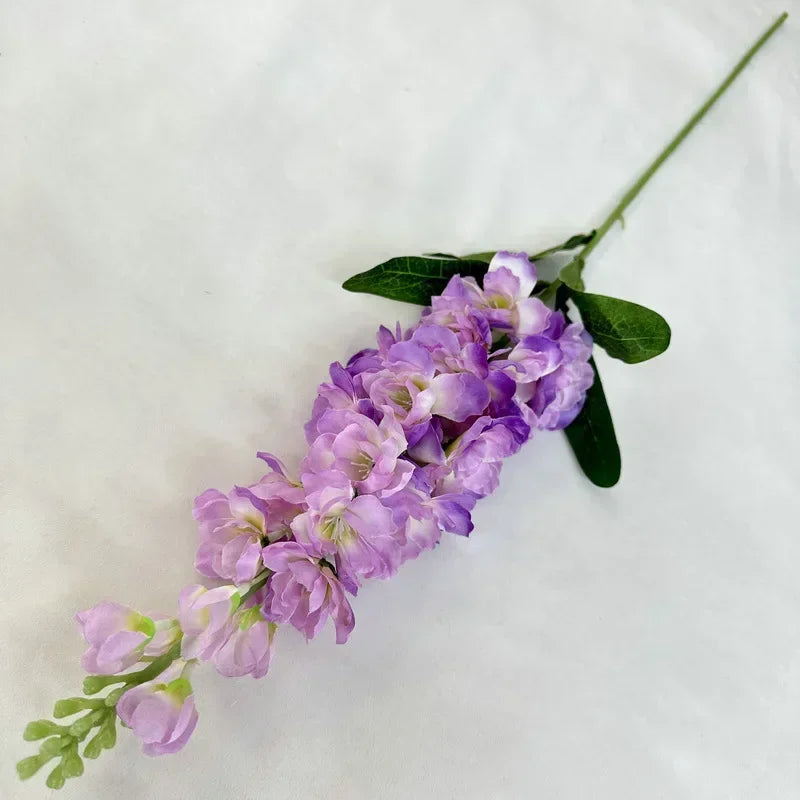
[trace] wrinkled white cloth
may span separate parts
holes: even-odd
[[[43,775],[18,784],[11,763],[33,751],[20,737],[24,724],[79,690],[81,642],[71,614],[104,599],[170,613],[181,586],[193,580],[192,497],[205,488],[249,481],[261,474],[254,451],[265,448],[296,464],[303,448],[302,426],[329,362],[370,344],[377,324],[415,319],[413,307],[342,291],[340,281],[393,255],[547,246],[592,226],[781,9],[773,3],[685,0],[657,3],[527,0],[378,3],[52,2],[0,0],[0,271],[0,492],[0,701],[3,799],[43,797]],[[199,726],[184,752],[148,760],[129,734],[67,787],[67,796],[126,800],[484,798],[662,798],[783,800],[800,795],[800,647],[798,563],[800,210],[800,3],[788,0],[793,17],[647,189],[591,259],[585,274],[590,290],[638,301],[663,313],[673,327],[673,347],[655,361],[632,367],[598,356],[623,455],[623,481],[609,492],[584,481],[561,434],[541,434],[506,466],[498,493],[477,505],[472,539],[450,538],[387,582],[368,585],[354,602],[357,625],[349,645],[336,647],[331,629],[307,647],[295,631],[279,632],[271,674],[261,682],[196,671]]]

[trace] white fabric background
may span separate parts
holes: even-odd
[[[104,598],[168,612],[180,587],[193,579],[192,497],[206,487],[250,481],[260,475],[255,449],[269,449],[296,465],[303,448],[301,426],[329,362],[370,343],[378,323],[413,320],[413,307],[340,290],[341,280],[392,255],[545,246],[592,225],[781,8],[774,3],[684,0],[658,3],[528,0],[374,3],[1,1],[0,6],[0,261],[1,543],[0,797],[48,797],[41,776],[19,785],[12,763],[33,750],[21,740],[22,726],[80,688],[82,646],[71,614]],[[473,539],[450,538],[388,582],[368,585],[354,602],[358,625],[348,646],[335,646],[331,629],[308,646],[290,629],[279,636],[273,670],[265,681],[226,680],[203,668],[194,681],[201,719],[190,746],[176,756],[148,760],[129,734],[65,790],[65,796],[93,798],[671,798],[790,798],[800,794],[800,646],[798,568],[800,205],[800,3],[788,0],[794,16],[650,187],[591,260],[586,276],[592,290],[642,302],[662,312],[673,326],[673,345],[664,357],[633,367],[598,356],[623,453],[623,481],[608,492],[583,480],[561,434],[541,435],[506,466],[500,491],[478,505]]]

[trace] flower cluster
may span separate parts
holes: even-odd
[[[276,626],[290,624],[311,640],[331,618],[338,643],[346,642],[355,624],[350,600],[365,579],[391,577],[404,562],[437,545],[444,531],[466,536],[472,530],[471,513],[476,501],[496,489],[503,460],[517,451],[534,430],[565,428],[579,412],[594,375],[590,366],[591,341],[585,330],[531,295],[537,277],[526,254],[500,252],[493,258],[481,287],[473,278],[453,277],[412,329],[378,330],[376,347],[358,352],[345,364],[331,364],[329,381],[321,384],[305,432],[309,447],[295,478],[269,453],[258,454],[270,469],[257,483],[224,493],[212,488],[197,497],[193,508],[201,536],[194,566],[214,586],[190,585],[179,596],[177,619],[150,619],[118,604],[104,603],[77,616],[89,645],[83,661],[88,672],[124,684],[115,708],[119,717],[142,740],[145,754],[155,755],[179,750],[198,721],[188,671],[197,661],[210,661],[222,675],[264,677],[269,667]],[[164,669],[151,677],[152,663],[165,658]]]

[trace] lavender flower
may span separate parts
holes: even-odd
[[[155,632],[150,640],[145,646],[142,652],[143,656],[153,658],[166,654],[178,640],[182,634],[181,628],[177,619],[168,617],[164,615],[153,615],[152,619],[154,623]]]
[[[186,666],[185,662],[178,660],[156,679],[135,686],[124,693],[117,703],[116,708],[119,717],[143,743],[143,753],[152,756],[175,753],[185,745],[194,730],[198,718],[191,685],[184,673]]]
[[[232,620],[233,625],[231,634],[227,640],[213,656],[213,660],[218,673],[228,677],[238,677],[250,675],[254,678],[260,678],[266,676],[271,660],[272,642],[276,627],[274,623],[266,620],[259,605],[263,598],[264,592],[260,592],[258,598],[254,597],[249,603],[249,607],[241,609]]]
[[[472,277],[453,276],[443,292],[441,298],[432,298],[431,312],[423,317],[423,323],[442,324],[445,310],[453,315],[455,309],[462,308],[461,315],[467,315],[467,308],[475,309],[485,318],[490,328],[517,336],[533,335],[542,332],[546,327],[551,311],[537,298],[529,297],[536,281],[536,271],[526,254],[502,251],[495,254],[484,277],[482,289]],[[447,327],[453,327],[452,321]]]
[[[394,524],[391,511],[374,495],[355,495],[352,484],[344,474],[334,470],[303,474],[303,481],[308,491],[307,500],[310,510],[298,516],[292,523],[292,529],[297,540],[307,546],[317,556],[333,556],[348,588],[360,578],[384,578],[394,574],[399,564],[401,539]]]
[[[222,586],[209,590],[199,585],[191,585],[184,588],[179,596],[179,607],[178,618],[184,634],[181,646],[182,656],[186,659],[210,660],[227,640],[232,630],[231,619],[239,604],[240,597],[235,586]]]
[[[320,435],[317,425],[320,418],[329,410],[346,410],[364,414],[372,418],[374,414],[374,409],[366,394],[361,388],[361,384],[356,385],[353,378],[353,373],[349,369],[345,369],[340,363],[335,362],[330,365],[330,371],[331,383],[321,383],[318,388],[318,395],[314,403],[311,419],[305,426],[306,441],[310,444]],[[378,352],[373,350],[374,357],[368,363],[378,369],[381,365],[379,360],[375,361]]]
[[[227,583],[212,589],[190,584],[180,593],[177,619],[144,617],[126,606],[106,602],[77,616],[89,646],[82,663],[91,673],[116,675],[139,661],[168,658],[179,640],[182,655],[158,677],[126,690],[117,702],[117,713],[142,741],[147,755],[176,752],[184,745],[198,722],[186,669],[197,660],[212,661],[221,675],[263,677],[268,672],[277,624],[289,623],[311,640],[331,617],[339,644],[347,641],[356,621],[346,593],[357,594],[362,579],[390,577],[403,562],[437,546],[444,531],[467,536],[472,530],[471,512],[476,501],[496,489],[502,463],[528,439],[532,429],[565,427],[580,410],[594,373],[588,363],[592,342],[580,324],[567,325],[564,315],[529,297],[537,276],[526,255],[501,252],[494,257],[481,287],[473,278],[453,277],[415,327],[378,330],[377,347],[359,351],[347,363],[330,366],[330,382],[321,383],[306,434],[309,448],[300,465],[300,480],[290,478],[281,462],[269,453],[257,453],[271,470],[254,484],[224,493],[211,488],[195,499],[194,514],[201,535],[195,565],[201,574]]]
[[[524,355],[515,356],[513,351],[510,357],[516,358],[528,376],[539,374],[539,379],[530,381],[527,377],[519,379],[516,397],[526,413],[527,420],[532,427],[552,430],[565,428],[573,421],[582,408],[588,388],[592,385],[594,374],[589,361],[592,350],[592,340],[581,324],[574,323],[567,325],[563,315],[557,312],[553,316],[545,332],[541,336],[524,338],[518,347]]]
[[[208,577],[243,583],[253,579],[260,566],[260,552],[263,545],[261,540],[267,536],[268,505],[247,488],[235,487],[227,496],[215,489],[209,489],[195,499],[193,516],[198,521],[201,541],[196,554],[195,567],[198,572]]]
[[[462,343],[453,331],[445,327],[430,324],[418,326],[411,336],[412,342],[425,348],[430,353],[436,372],[445,373],[470,372],[482,380],[488,376],[488,352],[484,343],[468,342]]]
[[[413,341],[396,343],[389,349],[384,369],[361,375],[362,383],[375,407],[382,411],[391,411],[405,429],[428,422],[434,414],[451,420],[462,421],[483,411],[489,403],[489,393],[483,381],[471,373],[437,373],[430,351]]]
[[[431,496],[432,487],[425,470],[420,468],[416,470],[409,484],[401,491],[387,498],[385,502],[392,511],[394,521],[404,536],[401,552],[401,561],[417,557],[422,551],[432,549],[439,542],[443,530],[467,536],[473,527],[469,513],[474,506],[475,496],[468,492],[443,494],[438,496]]]
[[[82,633],[89,646],[82,659],[82,665],[87,672],[94,674],[118,674],[139,661],[147,644],[151,641],[155,632],[155,626],[153,620],[142,615],[130,608],[113,602],[104,602],[77,614],[75,618],[81,627]]]
[[[319,435],[312,445],[304,462],[304,470],[310,472],[321,472],[332,469],[340,472],[348,478],[358,492],[387,495],[399,490],[407,483],[413,469],[412,464],[399,458],[406,449],[407,443],[402,427],[396,422],[392,413],[387,411],[378,425],[367,416],[350,411],[329,410],[317,422]]]
[[[484,347],[488,350],[492,343],[492,334],[489,322],[485,315],[472,304],[470,295],[462,283],[460,276],[453,276],[442,295],[431,298],[431,306],[422,312],[420,327],[434,326],[449,330],[455,334],[462,345],[473,343]]]
[[[439,492],[459,493],[467,491],[479,498],[492,493],[499,483],[499,475],[503,460],[519,450],[530,434],[530,428],[521,416],[512,416],[495,419],[485,416],[476,420],[471,427],[450,445],[446,465],[452,471],[438,482],[437,488]]]
[[[341,584],[327,564],[312,556],[301,544],[293,542],[279,542],[265,547],[262,555],[264,564],[274,572],[269,581],[263,608],[266,618],[272,621],[289,623],[302,632],[310,640],[319,632],[329,616],[333,619],[336,630],[336,640],[339,644],[346,642],[355,624],[353,612]]]

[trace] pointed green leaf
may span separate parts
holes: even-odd
[[[592,336],[596,344],[604,348],[609,355],[628,363],[638,363],[654,357],[665,351],[670,343],[671,331],[665,319],[656,312],[643,306],[616,298],[572,290],[571,296],[580,313],[584,325]]]
[[[565,284],[572,289],[582,292],[585,287],[581,275],[584,265],[584,260],[579,256],[568,263],[559,273],[559,279]]]
[[[587,234],[577,234],[572,236],[562,243],[554,246],[530,256],[530,260],[535,261],[562,252],[572,250],[578,247],[589,244],[594,238],[597,230],[593,230]]]
[[[577,248],[577,247],[589,244],[594,238],[596,234],[596,230],[592,230],[589,234],[577,234],[571,237],[559,247],[560,250],[569,250]]]
[[[427,305],[430,301],[431,296],[441,294],[450,278],[456,274],[481,278],[487,270],[487,265],[484,261],[474,260],[409,256],[393,258],[367,271],[353,276],[343,283],[343,287],[349,291],[369,293],[397,300],[423,305]]]
[[[485,251],[478,253],[470,254],[463,257],[462,256],[462,260],[468,260],[481,261],[487,264],[491,262],[497,251]]]
[[[576,419],[565,430],[568,441],[582,469],[591,482],[598,486],[606,488],[613,486],[618,482],[621,472],[621,458],[612,420],[594,359],[589,360],[595,374],[594,381],[587,393],[585,404]]]

